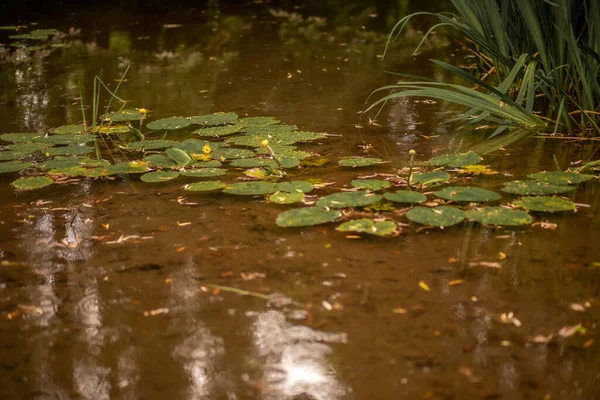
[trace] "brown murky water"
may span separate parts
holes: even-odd
[[[399,237],[348,239],[333,226],[285,230],[274,225],[275,216],[288,207],[266,203],[263,198],[185,194],[188,205],[179,204],[182,182],[148,185],[134,177],[105,182],[83,181],[18,194],[8,186],[18,173],[0,175],[0,399],[253,399],[600,399],[600,343],[597,326],[600,314],[599,182],[586,183],[577,191],[578,213],[535,216],[535,221],[549,223],[515,230],[463,225],[442,230],[422,230],[408,224]],[[128,14],[111,10],[92,20],[88,11],[69,14],[67,19],[43,21],[43,27],[82,28],[69,47],[43,57],[14,59],[0,64],[0,132],[38,131],[82,120],[75,98],[79,96],[79,75],[87,82],[102,69],[104,77],[118,77],[127,65],[132,65],[120,94],[135,106],[153,110],[152,118],[233,110],[242,116],[269,115],[304,129],[339,135],[303,148],[331,158],[330,168],[294,170],[292,176],[323,178],[339,190],[358,175],[393,172],[412,147],[423,161],[438,151],[467,149],[482,142],[481,134],[456,134],[444,121],[453,112],[442,105],[408,100],[391,105],[379,116],[378,125],[356,127],[367,93],[385,82],[380,55],[383,44],[374,37],[352,33],[354,28],[381,26],[386,15],[372,16],[377,8],[352,10],[352,18],[338,18],[353,29],[344,30],[331,16],[325,28],[308,24],[301,29],[269,14],[267,4],[248,5],[244,10],[214,6],[176,13]],[[500,182],[554,166],[553,155],[564,168],[571,161],[596,157],[596,145],[529,138],[486,155],[485,163],[503,174],[473,179],[496,190]],[[435,76],[425,59],[455,52],[442,41],[415,59],[409,56],[415,42],[408,40],[388,65],[406,72]],[[374,154],[391,163],[350,173],[333,167],[340,156]],[[202,284],[214,284],[274,295],[268,300],[210,288]],[[501,318],[512,311],[513,319]]]

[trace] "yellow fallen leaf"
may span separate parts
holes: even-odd
[[[422,289],[426,291],[430,291],[430,289],[428,285],[423,281],[419,281],[419,285]]]
[[[498,255],[498,259],[500,260],[504,260],[506,258],[506,254],[502,252],[499,252]]]
[[[187,226],[187,225],[191,225],[191,222],[186,222],[180,223],[178,220],[177,223],[178,227]]]
[[[102,224],[101,226],[107,230],[108,230],[110,226],[107,222],[107,224]]]
[[[392,312],[398,314],[407,314],[408,312],[407,310],[401,307],[397,307],[393,309]]]

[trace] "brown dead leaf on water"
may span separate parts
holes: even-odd
[[[558,331],[558,334],[563,337],[569,337],[575,334],[575,333],[584,331],[585,333],[585,327],[584,329],[582,325],[583,324],[579,323],[578,324],[571,326],[565,326]]]
[[[570,309],[574,311],[581,312],[587,311],[586,310],[586,308],[584,306],[584,305],[577,303],[571,303],[569,306]]]
[[[409,312],[406,309],[399,306],[392,310],[393,313],[398,314],[406,314]]]
[[[590,339],[586,341],[583,346],[584,349],[590,347],[595,341],[594,339]]]
[[[482,261],[478,261],[476,262],[469,262],[469,267],[475,267],[482,266],[480,267],[493,268],[500,269],[502,265],[498,262]]]
[[[448,283],[449,286],[452,286],[459,285],[465,282],[464,280],[459,279],[457,280],[453,280]]]
[[[169,309],[167,308],[159,308],[157,309],[152,310],[148,311],[146,311],[142,314],[146,317],[150,316],[154,316],[162,314],[166,314],[169,313]]]
[[[534,343],[541,344],[545,344],[550,342],[554,336],[552,333],[548,335],[547,336],[539,334],[532,338],[532,340]]]
[[[174,251],[179,252],[183,252],[185,250],[185,246],[182,246],[178,248]]]

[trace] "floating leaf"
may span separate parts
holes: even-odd
[[[97,137],[92,134],[61,134],[63,135],[40,136],[35,139],[34,142],[39,143],[44,143],[54,145],[74,145],[87,143],[95,139]]]
[[[64,125],[66,126],[61,126],[54,129],[54,133],[58,135],[69,134],[80,134],[85,132],[85,127],[82,125]]]
[[[575,190],[575,187],[564,185],[555,185],[540,181],[533,180],[529,181],[513,181],[504,183],[504,187],[502,191],[514,194],[523,195],[546,195],[563,193]]]
[[[127,146],[129,149],[138,150],[143,150],[141,149],[149,150],[160,149],[170,147],[178,144],[180,142],[169,140],[141,140],[141,141],[129,143]]]
[[[197,134],[201,137],[221,137],[239,133],[243,126],[235,125],[231,125],[229,126],[210,127],[197,130],[193,132]]]
[[[364,191],[358,191],[356,192],[342,192],[333,194],[323,197],[317,201],[316,205],[320,207],[336,208],[361,207],[374,203],[382,199],[383,196]]]
[[[227,148],[217,148],[212,153],[213,158],[218,160],[221,159],[231,159],[246,158],[250,158],[255,155],[253,151],[247,149]]]
[[[43,135],[42,134],[34,133],[6,133],[1,135],[0,134],[0,139],[1,139],[8,142],[31,142],[36,138],[42,137]]]
[[[147,124],[147,128],[153,130],[172,130],[181,129],[186,127],[192,124],[192,123],[189,119],[181,117],[170,117],[153,121]]]
[[[393,193],[386,193],[383,195],[385,199],[395,202],[400,203],[409,203],[407,204],[416,203],[420,203],[426,201],[426,196],[421,193],[413,191],[403,190],[399,190]]]
[[[544,212],[548,212],[571,211],[576,209],[576,204],[568,200],[555,197],[537,196],[533,197],[524,197],[514,203],[517,206],[528,210]]]
[[[286,211],[278,215],[276,219],[276,224],[281,227],[300,227],[317,225],[331,222],[337,219],[342,215],[340,211],[334,210],[328,210],[318,207],[310,207],[306,208],[299,208]]]
[[[214,126],[230,124],[236,122],[238,118],[238,114],[231,112],[227,113],[217,113],[206,115],[194,117],[190,118],[191,123],[196,124],[202,124],[208,126]]]
[[[392,234],[397,231],[397,225],[392,221],[382,221],[376,222],[370,219],[357,219],[342,223],[341,225],[336,228],[338,231],[345,232],[350,232],[367,233],[373,235],[380,236],[384,236]]]
[[[271,178],[279,178],[280,176],[273,173],[270,171],[274,171],[270,168],[269,172],[263,168],[251,168],[244,171],[243,174],[249,177],[260,180],[267,180]]]
[[[450,179],[450,175],[448,173],[441,171],[433,171],[429,172],[414,174],[411,175],[410,183],[413,185],[422,185],[426,186],[434,183],[438,183],[447,181]]]
[[[75,167],[80,165],[80,157],[58,157],[56,158],[44,161],[38,164],[38,167],[45,169],[66,168]]]
[[[84,175],[87,171],[87,169],[82,167],[76,166],[75,167],[61,168],[56,168],[49,171],[48,170],[48,175],[60,175],[75,176]]]
[[[183,166],[190,164],[193,161],[191,157],[184,151],[178,148],[171,148],[166,150],[167,155],[177,163],[178,165]]]
[[[195,168],[218,168],[222,166],[221,162],[217,160],[212,160],[210,161],[198,162],[191,165]]]
[[[213,177],[225,175],[227,172],[227,170],[218,168],[199,168],[197,169],[192,169],[181,171],[180,173],[182,176],[200,178]]]
[[[486,207],[480,210],[469,210],[465,212],[466,217],[482,224],[502,226],[512,226],[527,225],[532,223],[532,217],[526,212],[519,210],[514,210],[501,207]]]
[[[219,181],[206,181],[202,182],[198,182],[190,184],[184,186],[184,189],[188,191],[212,191],[224,188],[226,185]]]
[[[90,167],[101,167],[106,168],[111,165],[109,164],[111,163],[106,160],[100,159],[93,159],[84,157],[79,159],[79,163],[81,166]]]
[[[276,184],[277,188],[277,191],[288,192],[292,193],[293,192],[302,191],[300,192],[308,193],[312,191],[314,187],[310,182],[304,181],[291,181],[289,182],[281,182]]]
[[[260,134],[248,134],[232,138],[226,141],[227,143],[241,146],[256,147],[261,147],[264,140],[268,140],[269,145],[287,146],[302,142],[307,142],[323,138],[326,136],[321,133],[298,131],[291,131],[287,132],[267,132]]]
[[[32,166],[33,164],[29,162],[13,161],[7,161],[9,162],[4,162],[0,163],[0,173],[6,173],[19,171]]]
[[[86,154],[91,152],[95,149],[89,146],[69,145],[68,146],[51,148],[45,150],[45,154],[55,156],[60,155],[64,156],[73,155],[81,155]]]
[[[173,167],[177,165],[177,163],[171,159],[166,157],[166,156],[158,154],[155,154],[144,157],[143,161],[149,163],[150,166],[154,167],[165,168],[169,168]]]
[[[412,221],[420,224],[441,227],[448,227],[456,224],[462,221],[465,217],[464,212],[456,208],[444,206],[434,208],[418,207],[413,208],[406,213],[407,218]]]
[[[500,199],[500,195],[492,191],[480,188],[472,187],[446,187],[433,193],[436,196],[448,200],[463,202],[477,202],[494,201]]]
[[[261,126],[257,125],[245,126],[243,130],[244,130],[246,136],[261,136],[268,135],[272,137],[276,137],[278,135],[282,135],[284,136],[294,131],[297,131],[298,127],[295,125],[280,124],[276,125]]]
[[[221,147],[221,143],[215,142],[210,142],[205,140],[195,139],[189,139],[172,146],[185,151],[189,154],[202,154],[202,150],[207,143],[213,151],[218,148]]]
[[[153,171],[155,172],[144,173],[140,178],[142,181],[150,183],[156,183],[168,181],[177,178],[180,174],[176,171]]]
[[[360,189],[371,190],[375,191],[385,189],[391,186],[390,182],[383,180],[361,179],[356,180],[352,180],[351,183],[354,187],[356,187]]]
[[[454,154],[448,154],[434,157],[428,161],[430,165],[439,166],[458,167],[462,167],[479,163],[482,159],[480,156],[472,152],[466,152],[468,153]]]
[[[370,166],[382,163],[383,160],[378,158],[351,157],[353,158],[348,158],[340,160],[338,163],[340,166],[349,167],[363,167]]]
[[[50,178],[46,176],[38,176],[36,177],[20,178],[10,184],[17,189],[25,191],[26,190],[32,190],[41,188],[47,186],[51,185],[54,181]]]
[[[277,192],[273,194],[269,197],[270,202],[280,204],[290,204],[302,202],[304,200],[305,196],[304,192],[301,191],[291,192],[292,193],[284,192]]]
[[[108,166],[105,170],[107,175],[120,174],[143,173],[148,172],[148,167],[146,163],[140,162],[123,162],[115,164]]]
[[[105,125],[103,125],[97,126],[93,131],[93,132],[107,135],[118,134],[128,133],[133,129],[137,129],[128,127],[130,126],[124,125],[113,124],[109,126]]]
[[[17,152],[30,153],[37,151],[41,151],[46,149],[50,147],[50,145],[45,143],[18,143],[5,146],[8,150]]]
[[[248,117],[237,121],[237,124],[239,124],[246,127],[255,126],[257,125],[260,126],[274,125],[279,123],[280,121],[276,119],[273,117]]]
[[[0,161],[13,160],[23,158],[29,155],[30,153],[23,152],[7,151],[0,151]]]
[[[104,119],[114,122],[119,122],[139,120],[142,118],[142,114],[137,110],[119,110],[121,111],[113,112],[109,113],[104,116]]]
[[[528,177],[533,179],[539,181],[545,182],[554,185],[564,185],[577,184],[591,179],[595,177],[594,175],[584,174],[573,172],[550,171],[548,172],[541,172],[528,175]]]
[[[246,182],[236,183],[229,186],[224,191],[225,193],[237,195],[262,195],[274,193],[279,191],[277,184],[269,182],[262,182]]]
[[[307,158],[303,159],[298,157],[296,157],[302,160],[301,164],[305,166],[318,167],[320,167],[326,164],[329,160],[327,157],[315,155],[316,156],[310,156],[310,158],[306,159]]]
[[[311,154],[307,152],[298,150],[296,146],[289,145],[285,145],[269,144],[270,150],[266,147],[260,147],[255,150],[257,154],[266,155],[271,155],[271,149],[277,157],[281,157],[285,156],[295,158],[299,160],[305,159],[311,156]]]
[[[249,168],[264,167],[268,167],[274,169],[280,168],[276,160],[272,159],[262,158],[244,158],[242,159],[236,159],[231,161],[230,166],[238,168]]]

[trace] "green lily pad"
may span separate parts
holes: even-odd
[[[212,160],[210,161],[198,162],[191,165],[195,168],[218,168],[222,166],[221,162],[217,160]]]
[[[383,161],[382,159],[376,158],[354,157],[340,160],[338,163],[340,166],[349,167],[363,167],[370,166],[382,163]]]
[[[303,159],[299,157],[297,157],[297,158],[302,160],[301,165],[305,166],[314,167],[320,167],[324,165],[330,161],[327,157],[316,155],[310,155],[310,156]]]
[[[221,189],[226,187],[226,185],[220,181],[205,181],[203,182],[198,182],[190,184],[184,186],[184,189],[188,191],[212,191]]]
[[[191,123],[196,124],[202,124],[206,126],[216,126],[229,124],[234,123],[238,120],[238,114],[231,112],[227,113],[217,113],[206,115],[194,117],[190,118]]]
[[[35,138],[34,142],[39,143],[44,143],[52,145],[74,145],[87,143],[95,139],[97,137],[92,134],[63,134],[61,135],[54,135],[43,137],[45,136],[39,136]]]
[[[248,117],[237,121],[237,124],[247,127],[259,125],[257,126],[263,126],[274,125],[280,123],[280,121],[273,117]]]
[[[301,191],[291,192],[292,193],[284,192],[278,192],[274,193],[269,197],[269,201],[273,203],[282,204],[290,204],[302,202],[305,198],[305,193]]]
[[[146,128],[153,130],[174,130],[181,129],[187,127],[193,123],[189,119],[181,117],[170,117],[153,121],[147,124]]]
[[[297,125],[278,124],[276,125],[255,125],[245,126],[243,130],[244,130],[246,136],[263,136],[268,135],[274,137],[281,134],[286,135],[294,131],[297,131],[298,129]]]
[[[410,204],[415,203],[420,203],[426,201],[426,196],[421,193],[413,191],[403,190],[399,190],[393,193],[386,193],[383,195],[385,199],[395,202],[400,203],[406,203]]]
[[[35,151],[42,151],[50,147],[50,145],[45,143],[17,143],[15,144],[11,144],[4,147],[9,150],[17,152],[31,153]]]
[[[47,169],[66,168],[75,167],[80,165],[80,157],[59,157],[44,161],[38,164],[38,168]]]
[[[43,135],[42,134],[34,133],[6,133],[1,135],[0,134],[0,138],[4,141],[11,142],[31,142],[36,138],[42,137]]]
[[[104,119],[114,122],[135,121],[142,119],[142,114],[137,110],[129,109],[131,110],[123,110],[109,113],[104,116]]]
[[[372,235],[381,236],[391,235],[397,231],[397,225],[392,221],[382,221],[376,222],[370,219],[358,219],[352,220],[343,223],[336,228],[338,231],[345,232],[367,233]]]
[[[32,166],[33,164],[29,162],[13,161],[7,161],[9,162],[4,162],[0,163],[0,173],[7,173],[19,171]]]
[[[335,208],[362,207],[376,202],[382,199],[383,196],[364,191],[358,191],[356,192],[344,192],[336,193],[320,198],[316,203],[317,206],[322,207]]]
[[[501,190],[508,193],[522,195],[546,195],[563,193],[575,190],[576,187],[564,185],[555,185],[541,181],[532,180],[528,181],[513,181],[504,183],[505,187]]]
[[[184,151],[178,148],[170,148],[166,150],[167,155],[177,163],[178,165],[183,166],[190,164],[193,161],[191,157]]]
[[[551,171],[547,172],[541,172],[528,175],[529,178],[539,181],[545,182],[554,185],[564,185],[577,184],[591,179],[595,177],[594,175],[584,174],[573,172]]]
[[[417,207],[413,208],[406,213],[407,218],[411,221],[421,224],[439,227],[448,227],[456,224],[460,222],[466,217],[462,210],[456,208],[445,206],[440,206],[435,208]]]
[[[182,176],[200,178],[213,177],[225,175],[227,172],[227,170],[219,168],[196,168],[198,169],[193,169],[181,171],[180,173]]]
[[[340,211],[336,210],[328,210],[318,207],[310,207],[306,208],[299,208],[286,211],[278,215],[276,219],[276,224],[281,227],[297,227],[312,226],[326,223],[334,221],[342,215]]]
[[[153,171],[155,172],[144,173],[140,178],[143,182],[152,183],[156,183],[168,181],[177,178],[180,174],[176,171]]]
[[[258,168],[254,168],[246,169],[243,173],[243,174],[251,178],[259,180],[267,180],[272,178],[276,179],[280,177],[278,174],[274,174],[273,171],[275,171],[271,168],[268,170],[264,168],[256,167]]]
[[[422,173],[412,174],[410,181],[411,185],[429,185],[435,183],[439,183],[447,181],[450,179],[450,175],[448,173],[441,171],[434,171]]]
[[[83,175],[86,173],[87,169],[82,167],[76,166],[75,167],[61,168],[56,168],[49,171],[48,170],[48,175],[54,176],[58,175],[77,176]]]
[[[194,133],[201,137],[222,137],[231,135],[239,133],[243,126],[235,125],[226,125],[228,126],[209,127],[196,130]]]
[[[276,157],[281,157],[285,156],[294,158],[300,160],[306,159],[312,155],[308,152],[297,150],[297,146],[289,145],[279,145],[275,144],[273,145],[269,145]],[[266,147],[260,147],[255,149],[257,154],[266,155],[271,155],[271,151]]]
[[[464,213],[468,219],[474,220],[482,224],[502,226],[514,226],[527,225],[532,223],[532,217],[526,212],[519,210],[514,210],[501,207],[486,207],[481,210],[469,210]]]
[[[269,167],[273,169],[279,168],[279,165],[276,160],[272,159],[262,158],[244,158],[242,159],[236,159],[231,161],[229,165],[233,167],[240,168],[248,168],[265,167]]]
[[[269,182],[264,182],[258,181],[256,182],[246,182],[236,183],[229,186],[224,191],[225,193],[237,195],[262,195],[274,193],[279,191],[277,184]]]
[[[166,156],[159,154],[152,154],[154,155],[150,155],[143,158],[143,161],[148,163],[150,166],[154,167],[165,168],[169,168],[173,167],[177,165],[177,163],[171,159],[166,157]]]
[[[94,148],[89,146],[69,145],[67,146],[51,148],[44,150],[47,155],[56,156],[60,155],[63,156],[82,155],[87,154],[95,150]]]
[[[0,151],[0,161],[15,160],[23,158],[29,155],[30,153],[25,152],[5,151]]]
[[[228,159],[251,158],[255,155],[253,151],[247,149],[229,148],[219,148],[212,151],[212,157],[217,160],[223,159],[227,160]]]
[[[54,133],[57,135],[70,134],[80,134],[85,132],[85,127],[82,125],[64,125],[66,126],[61,126],[54,129]]]
[[[51,185],[54,181],[50,178],[46,176],[38,176],[36,177],[20,178],[10,184],[17,189],[25,191],[28,190],[32,190],[42,188]]]
[[[141,141],[129,143],[127,146],[129,149],[138,150],[152,150],[165,148],[173,146],[178,144],[180,142],[169,140],[141,140]]]
[[[385,189],[391,187],[391,185],[389,181],[382,180],[362,179],[352,180],[351,183],[353,186],[360,189],[371,190],[375,191]]]
[[[310,192],[315,188],[310,182],[304,181],[290,181],[288,182],[281,182],[276,184],[277,191],[286,192],[290,193],[300,191],[306,193]]]
[[[102,159],[94,159],[85,157],[79,159],[79,164],[82,166],[90,168],[95,167],[99,167],[106,168],[110,166],[110,162],[106,160]]]
[[[548,212],[571,211],[576,209],[576,204],[568,200],[555,197],[539,196],[533,197],[524,197],[514,203],[517,206],[528,210],[544,212]]]
[[[132,130],[129,126],[125,125],[113,124],[109,126],[103,125],[97,126],[92,132],[102,134],[106,135],[110,135],[128,133]],[[134,128],[132,129],[136,129],[138,128]]]
[[[436,196],[448,200],[463,202],[477,202],[494,201],[500,199],[500,195],[492,191],[480,188],[472,187],[446,187],[433,193]]]
[[[146,163],[140,162],[122,162],[115,164],[111,165],[106,168],[105,167],[106,175],[123,174],[144,173],[148,172],[148,167]]]
[[[454,154],[448,154],[434,157],[427,162],[432,165],[437,166],[460,167],[471,165],[479,163],[482,159],[480,156],[472,152],[466,152],[468,153]]]
[[[210,142],[205,140],[195,139],[188,139],[173,146],[173,148],[177,148],[185,151],[189,154],[203,154],[202,152],[205,145],[208,144],[213,152],[214,151],[221,147],[221,143],[217,142]]]
[[[267,132],[259,134],[248,134],[232,138],[227,140],[226,143],[242,146],[254,147],[257,148],[262,146],[264,140],[268,141],[269,145],[285,146],[303,142],[307,142],[319,139],[324,138],[324,134],[314,132],[296,131],[291,131],[287,132]]]

